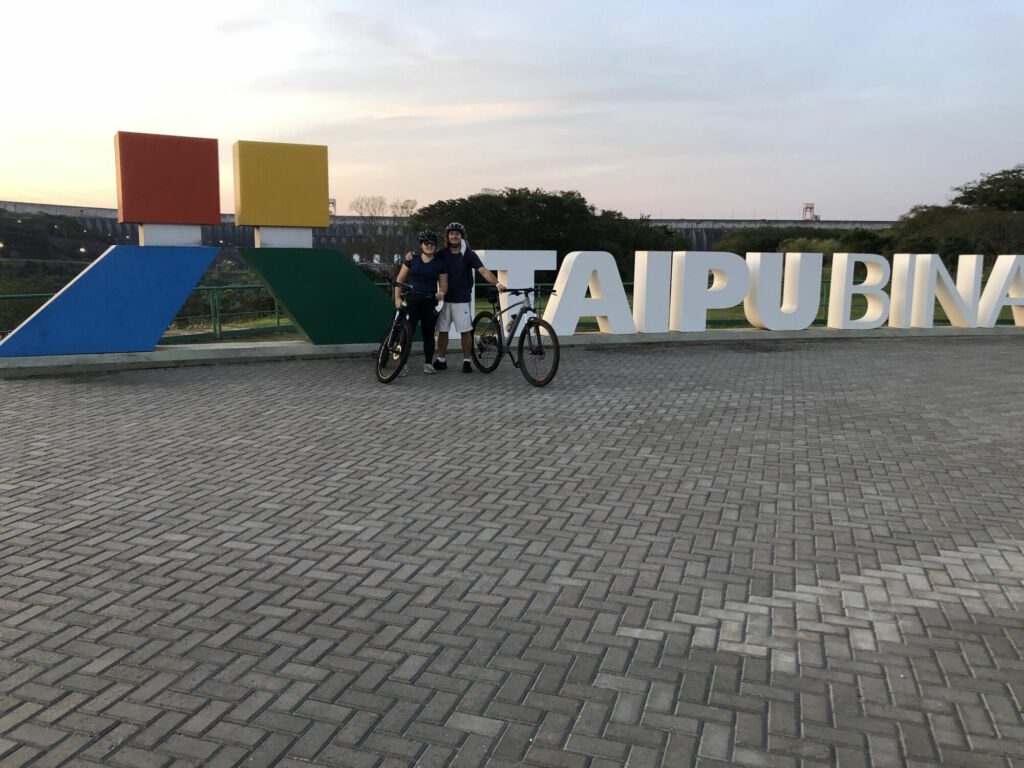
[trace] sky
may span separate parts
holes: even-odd
[[[893,220],[918,204],[944,204],[957,186],[1024,161],[1023,0],[733,0],[618,2],[595,0],[350,1],[178,0],[173,3],[58,0],[5,6],[0,61],[0,200],[116,208],[113,136],[118,130],[217,138],[220,146],[222,210],[233,212],[231,145],[239,139],[328,145],[330,194],[343,215],[358,196],[415,199],[421,205],[507,186],[580,191],[595,207],[658,218],[799,218],[803,203],[812,201],[822,219]]]

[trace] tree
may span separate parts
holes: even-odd
[[[1006,211],[1024,211],[1024,164],[1020,164],[1012,168],[991,174],[983,174],[980,180],[954,188],[959,194],[951,200],[953,205],[967,208]]]
[[[394,199],[389,205],[390,215],[394,218],[408,218],[415,212],[418,202],[414,199]]]
[[[598,212],[578,191],[549,191],[526,188],[506,188],[500,191],[489,190],[464,198],[438,201],[421,209],[412,217],[414,229],[433,229],[442,234],[448,222],[459,221],[467,227],[467,239],[474,247],[525,250],[555,250],[560,260],[569,252],[576,250],[600,250],[612,253],[623,276],[631,280],[634,250],[680,250],[689,246],[685,236],[651,224],[648,218],[630,219],[617,211],[607,210]]]
[[[795,241],[799,239],[814,240],[837,239],[843,230],[800,226],[777,227],[763,226],[738,229],[730,232],[715,243],[712,250],[729,252],[744,255],[749,252],[782,252],[782,244],[788,241]]]
[[[410,226],[410,218],[416,209],[417,203],[415,199],[395,199],[389,202],[382,196],[358,196],[350,204],[350,209],[362,218],[362,237],[356,246],[356,252],[365,253],[368,257],[379,253],[387,263],[395,254],[403,252],[409,246]]]
[[[381,196],[358,196],[350,204],[350,210],[356,213],[366,221],[375,221],[386,214],[387,210],[387,202],[385,197]]]
[[[939,253],[949,265],[961,254],[980,254],[992,256],[1003,253],[1024,253],[1024,212],[1003,210],[961,208],[954,206],[917,206],[902,217],[890,231],[890,252]]]
[[[870,253],[881,254],[886,253],[889,248],[889,242],[888,231],[881,231],[856,228],[842,231],[838,238],[839,242],[839,251],[855,253]]]
[[[830,238],[815,238],[802,237],[784,241],[777,246],[777,252],[784,253],[821,253],[825,255],[831,255],[838,251],[844,251],[838,239]]]
[[[973,253],[993,256],[1002,253],[1024,253],[1024,163],[992,174],[983,174],[980,179],[955,188],[957,194],[948,206],[917,205],[902,216],[890,232],[891,252],[939,253],[949,266],[959,254]]]
[[[888,239],[886,233],[859,228],[851,229],[790,226],[785,227],[754,227],[735,230],[724,236],[713,246],[713,250],[730,252],[744,255],[749,252],[820,252],[828,256],[834,252],[887,253]]]

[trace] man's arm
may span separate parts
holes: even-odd
[[[488,282],[496,287],[501,292],[505,291],[506,287],[499,282],[496,276],[485,267],[481,266],[477,270],[482,277]]]

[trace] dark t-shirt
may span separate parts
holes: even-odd
[[[416,254],[411,261],[406,261],[405,265],[409,270],[407,281],[412,287],[412,294],[420,296],[437,294],[439,276],[450,271],[444,259],[435,257],[428,262],[423,261],[421,254]]]
[[[475,280],[475,271],[484,266],[475,251],[467,248],[467,253],[453,252],[448,248],[443,248],[435,255],[447,264],[449,277],[448,290],[445,296],[446,301],[452,303],[468,303],[471,298],[471,290]]]

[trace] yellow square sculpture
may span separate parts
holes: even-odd
[[[235,196],[235,220],[237,225],[293,227],[329,227],[328,159],[327,146],[244,141],[238,141],[233,145]]]

